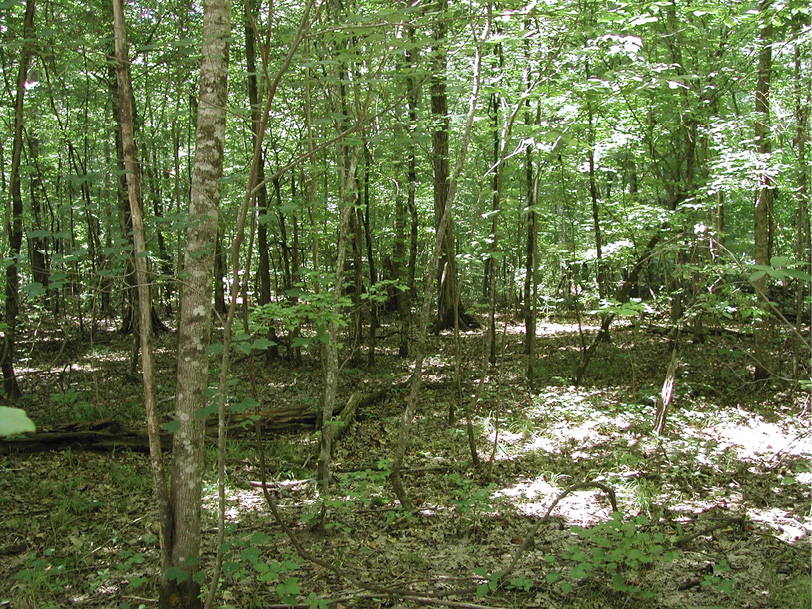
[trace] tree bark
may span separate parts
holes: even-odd
[[[152,308],[146,252],[146,244],[141,196],[141,175],[134,130],[131,81],[124,15],[123,0],[113,0],[113,19],[115,43],[116,75],[119,97],[119,125],[123,156],[122,160],[127,174],[127,192],[133,227],[134,259],[139,308],[139,333],[142,358],[142,373],[151,466],[160,516],[159,538],[161,549],[161,562],[164,569],[168,566],[169,499],[162,457],[161,438],[157,405],[157,385],[153,363],[152,338]]]
[[[12,156],[9,181],[11,193],[6,225],[6,231],[9,241],[9,256],[12,262],[6,267],[5,306],[5,325],[3,344],[0,350],[0,366],[2,370],[6,397],[11,400],[16,400],[21,394],[14,369],[14,361],[16,349],[16,337],[17,317],[19,313],[19,266],[23,232],[23,206],[20,170],[23,150],[24,102],[28,72],[35,50],[34,30],[35,0],[27,0],[23,28],[23,42],[20,53],[20,60],[17,78],[14,111],[14,129],[12,147]]]
[[[49,237],[33,236],[29,235],[29,247],[32,276],[33,281],[41,285],[45,293],[45,305],[48,310],[51,305],[48,291],[50,271]],[[39,137],[35,131],[29,129],[28,145],[31,163],[34,167],[35,171],[31,179],[30,188],[31,206],[34,218],[34,230],[39,231],[45,230],[40,194],[43,194],[41,172],[38,160],[39,156]]]
[[[532,148],[528,146],[525,152],[525,173],[527,205],[527,214],[526,218],[527,228],[525,255],[524,299],[525,309],[525,348],[528,358],[526,377],[532,382],[535,375],[535,347],[536,325],[536,312],[538,264],[537,258],[538,214],[535,207],[537,202],[539,175],[533,170]]]
[[[797,152],[797,170],[798,174],[796,195],[798,206],[796,220],[796,234],[795,239],[797,262],[806,263],[806,269],[812,268],[812,242],[810,238],[810,215],[808,149],[809,136],[808,125],[810,110],[812,106],[812,92],[809,73],[806,74],[806,86],[804,91],[801,49],[796,37],[796,45],[794,51],[794,86],[796,133],[794,141]],[[805,298],[809,290],[809,282],[796,280],[795,308],[797,335],[794,340],[793,359],[794,377],[798,377],[799,371],[803,369],[803,359],[804,347],[800,337],[803,327]],[[803,22],[803,16],[799,14],[794,25],[795,35],[799,36],[803,26],[808,25],[809,17]],[[811,313],[808,308],[806,314]]]
[[[372,157],[369,146],[369,142],[365,141],[364,148],[363,208],[362,217],[364,228],[364,238],[366,246],[366,252],[369,275],[370,287],[375,286],[378,281],[377,267],[375,262],[371,213],[371,200],[370,185],[371,161]],[[375,365],[376,353],[377,333],[379,322],[378,316],[380,305],[375,299],[369,299],[370,311],[369,339],[367,364],[370,368]]]
[[[356,172],[359,153],[358,144],[350,148],[343,139],[339,139],[336,145],[340,178],[339,190],[338,227],[336,258],[332,303],[333,312],[326,326],[327,340],[322,349],[324,376],[324,389],[322,407],[322,432],[320,440],[318,467],[318,475],[322,493],[326,494],[329,488],[332,453],[332,443],[338,428],[333,420],[339,376],[338,331],[339,300],[343,292],[346,251],[346,243],[350,227],[350,216],[355,213],[352,205],[356,200]]]
[[[264,156],[260,148],[260,156],[258,168],[258,180],[259,186],[256,196],[257,219],[258,279],[258,304],[268,304],[271,299],[270,276],[270,266],[267,231],[268,213],[268,195],[264,171]],[[245,49],[249,103],[251,104],[252,132],[252,144],[255,144],[260,123],[260,102],[258,90],[255,42],[258,37],[258,32],[254,30],[255,20],[254,15],[256,0],[245,3]]]
[[[756,146],[762,163],[769,163],[772,149],[769,130],[770,118],[770,86],[772,63],[772,49],[773,29],[770,12],[772,0],[760,0],[759,9],[762,26],[759,38],[759,57],[755,98],[756,123],[755,128]],[[770,266],[772,245],[772,212],[774,197],[774,186],[771,178],[765,170],[759,181],[754,210],[754,259],[756,265]],[[756,362],[754,378],[758,380],[770,377],[772,364],[771,350],[772,336],[772,325],[768,302],[769,275],[765,274],[753,282],[761,311],[761,319],[757,321],[754,333],[755,350],[754,355]]]
[[[403,485],[400,475],[404,462],[411,428],[417,409],[417,399],[422,383],[423,366],[433,297],[433,288],[445,237],[445,232],[451,230],[451,213],[456,192],[458,180],[467,157],[467,153],[479,96],[481,59],[481,48],[477,46],[474,64],[473,82],[465,128],[462,136],[459,154],[452,179],[449,184],[448,195],[441,215],[435,240],[425,277],[425,285],[415,349],[415,361],[409,383],[410,387],[406,408],[402,416],[398,439],[389,479],[397,497],[403,508],[412,512],[415,506],[409,498]]]
[[[159,604],[162,609],[195,609],[201,606],[199,579],[196,575],[201,536],[201,504],[204,421],[197,412],[206,405],[205,391],[208,386],[208,358],[205,352],[210,340],[215,253],[225,137],[228,61],[228,39],[230,35],[231,3],[225,0],[204,0],[202,63],[200,73],[195,155],[184,260],[186,279],[182,284],[178,334],[177,375],[173,447],[172,479],[170,495],[171,527],[169,540],[170,568],[163,581]]]
[[[596,181],[595,154],[595,130],[592,104],[589,100],[587,104],[588,112],[588,165],[589,185],[594,241],[596,252],[596,262],[595,275],[599,296],[603,300],[606,296],[606,287],[604,277],[604,266],[602,250],[602,238],[599,209],[599,199]],[[590,79],[589,66],[587,63],[586,72],[586,78]]]
[[[447,8],[447,0],[440,0],[438,8],[439,16],[435,23],[432,56],[432,75],[430,87],[431,113],[435,125],[432,131],[432,154],[435,225],[438,229],[449,197],[449,141],[450,121],[446,85],[447,58],[445,49],[447,29],[446,19],[444,15]],[[433,328],[434,333],[451,328],[469,329],[478,325],[470,316],[465,313],[460,300],[460,292],[457,274],[454,229],[452,213],[448,230],[444,232],[442,255],[437,272],[438,294],[437,314]]]

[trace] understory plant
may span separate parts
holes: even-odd
[[[547,576],[547,582],[558,584],[563,593],[568,593],[580,582],[587,579],[593,581],[597,579],[610,581],[613,590],[630,593],[644,599],[654,598],[657,593],[641,588],[642,575],[657,563],[674,561],[677,554],[667,546],[665,535],[659,532],[649,532],[647,528],[651,521],[645,516],[638,516],[625,522],[620,512],[613,512],[610,519],[588,528],[577,526],[571,527],[571,531],[577,535],[580,542],[571,546],[559,556],[549,555],[544,558],[553,567]]]

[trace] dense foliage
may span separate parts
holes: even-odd
[[[530,391],[551,374],[549,357],[537,346],[538,320],[560,315],[577,325],[577,358],[555,375],[579,387],[602,374],[589,368],[599,344],[611,341],[615,320],[636,331],[644,315],[666,342],[654,403],[654,432],[663,435],[684,352],[713,336],[735,335],[748,343],[734,373],[761,389],[809,391],[810,383],[810,190],[809,115],[812,104],[812,32],[809,3],[801,0],[596,2],[591,0],[425,2],[303,1],[133,0],[114,16],[119,1],[0,0],[0,181],[5,217],[0,252],[5,273],[0,356],[6,398],[17,402],[30,388],[17,377],[26,360],[20,345],[35,345],[44,327],[92,343],[112,329],[134,337],[127,378],[136,378],[140,358],[161,524],[162,565],[164,586],[161,607],[197,606],[201,590],[198,571],[205,418],[219,414],[220,518],[216,583],[224,554],[226,415],[260,417],[257,358],[294,369],[320,363],[319,394],[304,410],[317,421],[319,493],[329,499],[334,446],[354,412],[338,404],[338,390],[361,365],[374,372],[378,353],[412,359],[412,377],[393,455],[380,469],[407,514],[417,510],[401,479],[432,335],[453,331],[451,426],[463,416],[473,468],[482,468],[473,421],[476,408],[507,348],[509,323],[523,321],[522,376]],[[672,560],[660,532],[634,537],[649,518],[627,521],[615,509],[610,521],[578,534],[596,546],[572,547],[558,558],[572,568],[549,576],[567,592],[594,571],[614,579],[616,592],[633,590],[616,569],[641,570],[651,560]],[[173,386],[155,384],[151,334],[171,329],[180,335]],[[474,372],[480,380],[469,405],[461,386],[470,380],[459,332],[483,328],[485,346]],[[479,594],[529,587],[508,573],[479,569]],[[0,437],[32,428],[23,410],[2,408]],[[158,416],[174,438],[172,477],[163,470]],[[293,567],[247,560],[279,578]],[[231,372],[231,359],[250,362],[250,373]],[[727,581],[712,570],[707,586]],[[176,409],[157,409],[160,394]],[[293,585],[282,602],[296,602]]]

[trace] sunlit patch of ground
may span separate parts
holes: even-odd
[[[534,406],[523,410],[526,420],[511,423],[518,431],[488,431],[488,443],[496,441],[500,449],[497,459],[519,459],[526,454],[556,454],[583,465],[594,479],[617,485],[619,497],[632,509],[670,506],[675,511],[698,514],[720,505],[732,510],[742,511],[754,520],[770,527],[776,535],[788,541],[812,534],[812,519],[809,514],[799,514],[776,508],[765,510],[754,505],[754,501],[769,501],[787,491],[789,485],[803,485],[812,475],[804,465],[812,456],[808,424],[769,423],[762,416],[739,409],[727,410],[711,404],[703,410],[673,409],[664,436],[659,438],[650,433],[653,406],[613,402],[611,394],[593,390],[548,386],[534,397]],[[538,515],[572,480],[550,482],[551,474],[501,490],[501,495],[517,498],[526,514]],[[594,522],[599,510],[595,509],[595,492],[583,494],[593,500],[591,508],[563,503],[559,509],[575,522]],[[738,479],[747,462],[759,464],[759,471],[750,471],[767,484],[756,492],[752,489],[741,489]],[[785,458],[800,463],[790,474],[771,471]],[[668,462],[676,456],[687,469],[683,470]],[[691,497],[690,488],[710,498]],[[611,455],[622,453],[622,462]],[[652,471],[661,473],[652,479]]]

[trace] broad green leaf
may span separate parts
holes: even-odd
[[[23,288],[29,297],[35,297],[46,293],[44,286],[38,282],[33,282],[27,285]]]
[[[173,420],[161,426],[161,429],[169,433],[174,433],[180,430],[181,424],[177,419],[173,419]]]
[[[170,580],[174,580],[179,583],[183,583],[189,579],[189,573],[176,566],[170,566],[167,570],[166,575],[166,579]]]

